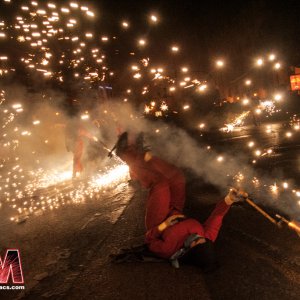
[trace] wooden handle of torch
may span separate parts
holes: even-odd
[[[278,225],[277,221],[273,218],[261,208],[253,202],[253,201],[248,198],[246,199],[245,200],[245,201],[259,212],[270,221],[275,224]]]

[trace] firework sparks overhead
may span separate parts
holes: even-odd
[[[1,60],[6,60],[9,65],[18,64],[20,59],[29,76],[34,76],[31,72],[35,72],[47,80],[54,80],[62,83],[66,78],[66,74],[71,73],[73,80],[82,82],[80,84],[91,83],[104,80],[108,73],[108,69],[105,63],[105,56],[100,47],[100,41],[101,33],[95,34],[93,31],[93,21],[98,16],[87,6],[80,6],[79,4],[71,2],[66,6],[60,3],[40,2],[35,1],[29,2],[24,1],[25,4],[19,6],[16,10],[15,23],[11,25],[2,20],[1,34],[1,38],[13,41],[18,49],[17,55],[21,57],[15,61],[15,57],[5,56],[1,56]],[[16,70],[11,67],[1,69],[1,74],[5,75],[11,70]]]
[[[106,44],[112,40],[118,41],[118,37],[116,33],[106,34],[95,31],[95,20],[99,21],[99,13],[96,13],[88,6],[73,2],[62,4],[58,2],[41,2],[35,1],[29,2],[25,1],[20,5],[9,3],[17,7],[13,23],[1,20],[1,38],[10,40],[17,49],[17,61],[8,55],[2,55],[0,59],[4,62],[1,72],[3,76],[20,68],[20,60],[29,78],[33,78],[35,73],[42,79],[49,82],[55,81],[62,86],[66,86],[71,82],[79,87],[87,90],[96,84],[110,82],[115,73],[106,62],[107,58]],[[173,78],[174,66],[166,68],[151,64],[150,57],[136,57],[136,62],[131,68],[133,72],[131,79],[134,81],[149,80],[148,88],[155,92],[159,85],[167,85],[173,93],[177,84],[181,89],[193,87],[202,93],[206,88],[205,80],[201,80],[187,76],[180,78]],[[137,48],[145,47],[151,42],[144,38],[139,38],[137,42]],[[149,21],[153,24],[159,23],[158,15],[150,14]],[[179,52],[180,48],[177,44],[170,46],[171,54]],[[156,107],[165,107],[166,99],[163,98],[155,99],[161,103]],[[121,21],[122,28],[128,28],[130,23],[129,19]],[[166,114],[167,109],[152,112],[158,116]],[[146,90],[141,91],[135,90],[135,94],[146,95]],[[187,73],[189,68],[182,66],[182,72]],[[135,54],[137,49],[129,49],[130,54]],[[144,101],[148,103],[153,100],[146,97]],[[135,40],[134,35],[130,39]],[[190,84],[186,84],[187,80]]]

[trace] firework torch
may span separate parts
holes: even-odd
[[[279,223],[265,211],[251,200],[249,198],[245,198],[245,201],[254,208],[266,218],[271,222],[276,225],[279,226]]]
[[[294,221],[290,221],[288,220],[284,217],[278,214],[276,214],[276,217],[279,219],[278,224],[286,223],[290,229],[295,230],[299,237],[300,237],[300,226],[299,222]]]
[[[239,193],[239,197],[240,197],[251,206],[266,218],[271,222],[276,225],[278,226],[278,221],[271,216],[264,210],[256,204],[250,199],[248,198],[248,194],[246,192],[240,191]],[[230,188],[233,190],[237,193],[238,190],[234,188]]]
[[[295,231],[298,235],[300,238],[300,223],[295,221],[290,221],[288,220],[284,217],[278,214],[276,214],[276,219],[271,216],[264,210],[256,204],[250,199],[248,197],[244,197],[244,200],[255,209],[271,222],[280,228],[283,223],[287,224],[289,228]]]

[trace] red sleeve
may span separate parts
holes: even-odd
[[[87,131],[83,129],[79,129],[79,134],[80,136],[84,136],[90,139],[93,139],[93,136]]]
[[[209,239],[214,242],[216,239],[218,235],[220,229],[222,225],[222,222],[224,217],[230,209],[230,205],[227,205],[224,199],[217,203],[217,204],[215,208],[209,217],[205,222],[203,225],[205,232],[205,237]]]

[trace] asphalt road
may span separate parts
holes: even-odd
[[[299,253],[300,245],[298,236],[286,229],[279,230],[246,205],[233,207],[226,217],[221,233],[216,245],[221,268],[213,274],[205,275],[199,269],[189,266],[181,266],[179,270],[174,269],[167,263],[132,263],[115,265],[110,262],[108,255],[117,251],[122,248],[142,242],[142,232],[143,218],[136,211],[142,211],[143,207],[142,194],[136,194],[125,211],[123,216],[116,225],[114,232],[96,255],[89,267],[79,275],[66,299],[177,299],[299,299],[300,289],[298,284],[300,277],[300,258]],[[201,220],[205,219],[220,195],[211,187],[191,183],[193,187],[189,192],[188,213]]]
[[[1,253],[8,249],[19,248],[23,268],[23,272],[25,284],[25,293],[15,293],[11,291],[1,291],[1,299],[16,299],[17,295],[22,298],[26,292],[29,298],[33,299],[41,297],[48,297],[52,294],[63,293],[68,290],[74,279],[82,270],[93,255],[110,234],[116,222],[131,198],[133,191],[125,183],[120,185],[113,190],[109,190],[95,198],[80,204],[69,205],[56,210],[46,212],[42,215],[32,215],[25,222],[18,224],[14,222],[10,222],[4,210],[1,211],[0,243],[1,247]]]
[[[11,223],[10,228],[6,228],[5,235],[1,234],[1,244],[19,248],[21,252],[26,289],[25,293],[15,294],[10,291],[1,292],[1,299],[159,299],[299,299],[300,287],[297,283],[300,279],[300,241],[296,234],[286,228],[279,229],[264,218],[246,204],[238,205],[232,208],[226,217],[216,246],[221,268],[213,274],[205,275],[199,269],[189,266],[182,266],[177,270],[172,268],[168,262],[160,263],[134,263],[112,264],[108,255],[118,253],[120,249],[143,243],[143,235],[144,205],[147,192],[139,189],[134,191],[129,185],[121,185],[114,193],[88,204],[56,211],[42,217],[38,216],[28,219],[26,223],[18,225]],[[201,184],[197,178],[190,178],[188,184],[187,213],[203,222],[221,196],[212,186]]]

